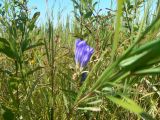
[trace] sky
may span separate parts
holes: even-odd
[[[35,12],[39,11],[41,13],[37,23],[39,25],[44,24],[46,19],[46,12],[48,7],[48,10],[53,10],[53,12],[54,20],[53,20],[55,25],[57,24],[57,20],[58,12],[61,11],[61,22],[65,23],[64,22],[66,21],[67,15],[71,17],[72,15],[73,17],[73,4],[71,0],[27,0],[29,1],[28,6],[30,9],[31,7],[31,17],[34,13]],[[116,4],[115,4],[117,0],[92,0],[95,2],[97,1],[98,3],[96,7],[96,10],[102,9],[103,13],[102,14],[106,12],[107,12],[105,8],[111,8],[111,1],[113,2],[112,6],[112,10],[114,8],[116,8]],[[37,9],[33,11],[32,7],[33,8],[37,8]],[[152,0],[153,2],[158,1],[156,0]],[[153,6],[155,9],[156,2],[155,5]],[[4,0],[0,0],[0,2],[2,1]],[[47,3],[45,2],[48,1]]]
[[[73,4],[71,0],[48,0],[48,2],[46,3],[47,0],[29,0],[29,4],[28,4],[30,8],[35,8],[36,6],[37,10],[36,8],[35,12],[38,11],[41,13],[40,17],[38,21],[38,24],[42,24],[45,23],[46,14],[47,6],[49,10],[53,9],[54,21],[55,25],[57,22],[57,16],[59,11],[61,11],[61,21],[65,22],[67,15],[72,16],[73,16]],[[101,8],[102,9],[104,10],[106,8],[110,8],[111,4],[111,0],[93,0],[96,1],[100,4],[97,4],[97,10]]]

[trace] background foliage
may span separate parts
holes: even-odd
[[[51,119],[64,120],[68,119],[75,120],[79,119],[90,120],[128,119],[132,120],[139,119],[144,119],[149,120],[156,119],[160,119],[160,81],[159,83],[160,68],[159,64],[160,60],[160,7],[159,0],[111,0],[112,5],[116,4],[117,8],[106,8],[104,14],[100,14],[101,9],[97,10],[96,7],[99,3],[98,1],[88,0],[72,0],[74,8],[74,19],[67,18],[66,23],[59,22],[54,28],[54,12],[47,11],[47,22],[41,26],[37,26],[36,22],[41,12],[35,12],[32,16],[30,12],[35,10],[29,8],[27,0],[4,0],[0,8],[0,84],[0,119],[9,120],[19,119],[30,120],[40,119],[44,120]],[[86,40],[88,44],[92,46],[95,50],[90,62],[85,70],[89,73],[86,79],[81,85],[80,80],[80,76],[75,76],[76,72],[76,66],[74,60],[74,43],[76,38],[80,38]]]

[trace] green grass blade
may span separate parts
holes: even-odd
[[[124,96],[116,96],[118,97],[114,96],[106,96],[107,98],[118,105],[119,105],[124,108],[127,109],[132,112],[140,116],[146,120],[154,120],[152,117],[145,112],[144,113],[143,109],[132,100]]]
[[[115,26],[115,32],[113,44],[111,55],[111,60],[113,63],[114,59],[114,58],[116,54],[116,50],[118,46],[119,38],[119,33],[121,28],[121,24],[122,10],[123,0],[118,0],[117,3],[118,9],[116,17],[116,21],[114,22],[116,23]]]

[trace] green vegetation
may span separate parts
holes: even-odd
[[[100,14],[96,7],[99,4],[98,1],[88,0],[72,0],[74,7],[73,11],[74,15],[74,19],[67,18],[66,23],[62,23],[58,20],[58,24],[54,27],[54,12],[47,11],[46,22],[43,26],[37,26],[37,20],[40,16],[40,12],[35,12],[32,16],[30,12],[35,10],[29,8],[28,4],[28,0],[3,0],[0,10],[0,98],[0,120],[89,120],[139,120],[143,119],[148,120],[156,120],[160,119],[160,54],[160,0],[111,0],[111,5],[116,4],[118,8],[107,8],[103,14]],[[85,68],[77,74],[77,69],[74,58],[75,40],[79,38],[86,40],[89,45],[94,48],[94,53],[86,68]],[[81,73],[85,71],[89,74],[83,83],[80,83]]]

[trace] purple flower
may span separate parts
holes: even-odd
[[[94,52],[94,49],[92,48],[88,45],[87,45],[86,41],[79,39],[77,39],[75,43],[75,60],[76,64],[80,65],[81,68],[82,66],[82,68],[86,66],[89,61],[91,57]]]

